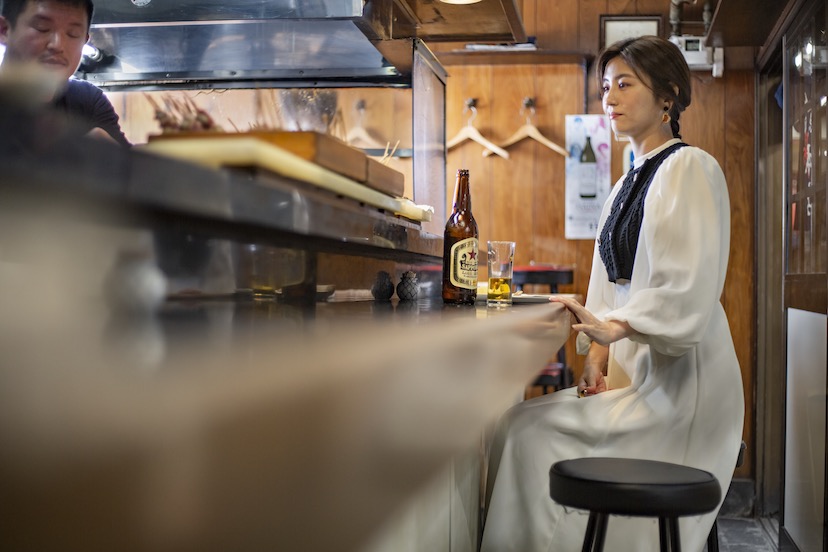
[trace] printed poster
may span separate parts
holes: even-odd
[[[602,208],[610,192],[611,187],[610,174],[610,162],[611,156],[610,139],[611,133],[606,115],[567,115],[565,119],[566,125],[566,148],[570,155],[566,161],[565,190],[565,239],[595,239],[599,230],[598,223]]]

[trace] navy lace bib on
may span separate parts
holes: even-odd
[[[601,231],[598,241],[599,253],[607,271],[609,281],[614,283],[621,279],[627,280],[631,279],[635,256],[644,213],[644,204],[649,186],[660,164],[670,155],[688,144],[680,142],[668,147],[647,160],[639,167],[630,170],[622,183],[621,188],[613,203],[610,213]]]

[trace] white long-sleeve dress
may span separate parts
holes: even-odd
[[[580,551],[588,514],[559,506],[548,495],[548,471],[557,460],[589,456],[608,456],[652,459],[687,465],[710,471],[719,479],[724,497],[731,481],[741,441],[744,411],[742,379],[726,316],[720,301],[726,274],[730,241],[729,197],[724,176],[715,158],[700,149],[687,146],[665,158],[648,189],[631,281],[611,284],[596,245],[585,307],[601,319],[625,321],[639,333],[610,345],[607,392],[579,399],[574,387],[521,403],[509,410],[499,424],[492,445],[487,486],[488,507],[482,543],[482,552]],[[644,552],[659,549],[656,519],[610,516],[605,549],[615,552]],[[717,511],[706,515],[680,519],[681,547],[688,552],[701,552]],[[621,186],[616,184],[604,207],[599,225],[601,229]],[[637,165],[673,143],[674,139],[639,159]],[[589,345],[583,334],[578,336],[580,353]]]

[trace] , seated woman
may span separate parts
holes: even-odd
[[[596,67],[601,84],[603,106],[616,135],[629,137],[635,156],[635,167],[613,189],[602,212],[585,308],[569,298],[554,298],[568,308],[576,320],[579,353],[586,353],[585,369],[576,389],[567,389],[521,403],[505,414],[494,435],[487,486],[487,513],[482,542],[483,552],[580,551],[588,514],[559,506],[548,496],[548,473],[553,462],[576,457],[603,456],[651,459],[682,464],[710,471],[717,477],[726,496],[741,443],[744,409],[742,379],[725,312],[720,302],[726,274],[730,242],[729,192],[722,171],[713,156],[680,141],[678,118],[691,101],[690,71],[679,49],[669,41],[650,36],[615,42],[600,55]],[[656,520],[618,517],[609,522],[606,548],[615,552],[645,552],[659,547]],[[706,515],[680,519],[683,550],[700,552],[719,509]]]

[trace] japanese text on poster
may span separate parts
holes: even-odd
[[[570,239],[595,239],[598,231],[598,223],[602,208],[611,188],[610,175],[610,131],[606,117],[602,115],[566,115],[566,146],[570,156],[566,159],[565,226],[565,238]]]

